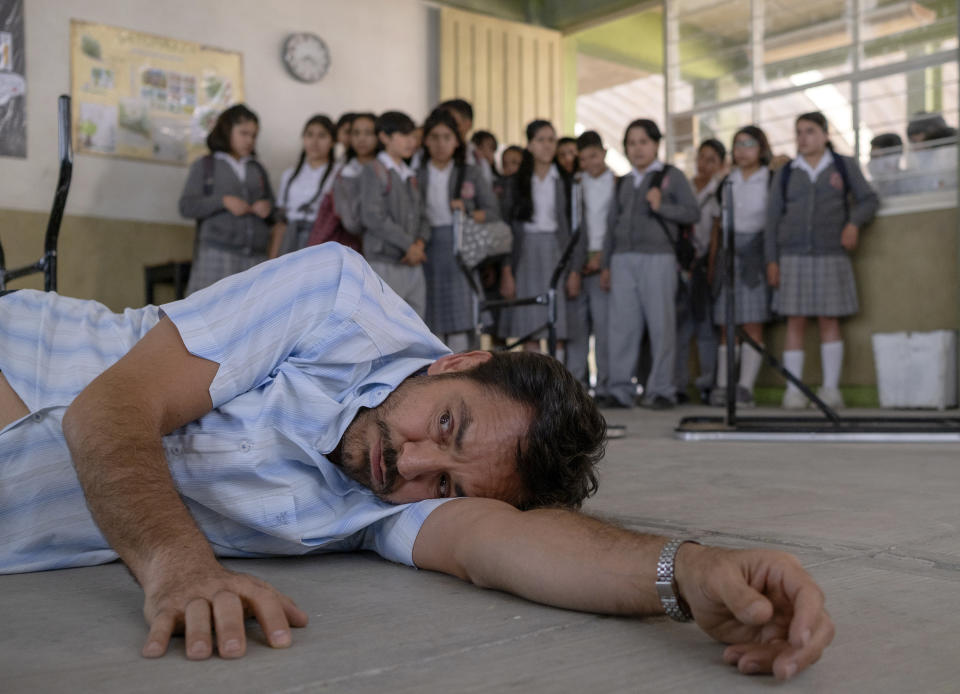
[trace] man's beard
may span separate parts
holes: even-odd
[[[399,474],[397,467],[398,453],[392,442],[389,426],[376,409],[370,410],[365,409],[360,412],[344,433],[338,467],[351,479],[370,489],[382,499],[396,487]],[[381,452],[384,462],[384,488],[379,491],[374,488],[374,482],[371,475],[371,449],[364,439],[364,434],[372,417],[381,437]],[[379,461],[374,461],[374,465],[379,465]]]

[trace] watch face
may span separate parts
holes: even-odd
[[[289,36],[284,43],[283,52],[283,60],[289,71],[295,78],[304,82],[314,82],[322,78],[326,73],[330,65],[329,51],[323,40],[314,34],[306,33],[296,33]]]

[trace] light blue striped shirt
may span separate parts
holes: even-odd
[[[30,414],[0,430],[0,573],[92,565],[117,559],[88,512],[62,433],[61,420],[68,405],[88,383],[127,352],[165,313],[175,324],[189,352],[221,365],[209,389],[214,410],[162,438],[174,483],[199,526],[220,556],[296,555],[316,551],[373,550],[389,560],[412,565],[412,545],[424,520],[444,499],[394,506],[381,501],[368,489],[350,480],[324,456],[333,450],[360,407],[375,408],[403,379],[449,352],[416,315],[353,251],[332,243],[306,249],[257,266],[171,304],[112,313],[101,304],[25,289],[0,298],[0,370],[29,408]]]

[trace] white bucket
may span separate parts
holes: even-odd
[[[872,336],[872,341],[877,373],[877,381],[880,405],[886,408],[930,408],[943,409],[957,406],[957,331],[942,330],[930,332],[877,333]]]

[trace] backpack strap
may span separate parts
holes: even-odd
[[[374,159],[372,162],[373,169],[377,177],[385,187],[384,195],[388,195],[391,189],[391,178],[387,169],[378,159]]]

